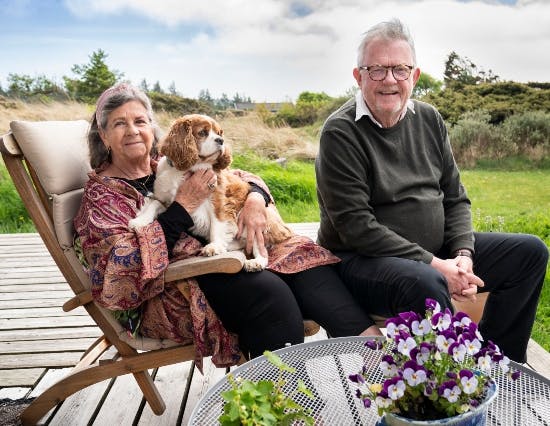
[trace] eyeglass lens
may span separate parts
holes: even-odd
[[[372,80],[376,81],[380,81],[385,79],[387,75],[387,72],[391,69],[393,76],[396,80],[405,80],[409,77],[411,70],[407,67],[403,65],[396,65],[398,66],[389,67],[377,66],[369,67],[368,72]]]

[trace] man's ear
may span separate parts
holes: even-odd
[[[354,68],[353,71],[353,75],[359,87],[361,87],[361,74],[359,69],[358,68]]]
[[[414,69],[413,74],[413,88],[417,83],[421,74],[421,71],[418,67]]]

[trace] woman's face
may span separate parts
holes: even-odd
[[[111,112],[108,116],[106,129],[100,131],[101,138],[107,149],[111,148],[112,161],[119,164],[124,165],[128,168],[139,164],[144,161],[148,162],[150,153],[154,139],[154,135],[153,128],[148,117],[146,109],[140,101],[129,101]]]

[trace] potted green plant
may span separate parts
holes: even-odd
[[[283,388],[287,382],[284,377],[284,373],[295,374],[295,369],[284,363],[278,355],[266,350],[263,355],[278,369],[278,380],[274,381],[268,380],[262,380],[255,382],[236,377],[229,373],[228,380],[231,385],[232,389],[221,394],[225,402],[222,415],[218,419],[222,426],[290,425],[295,421],[301,420],[306,425],[314,425],[314,420],[309,409],[305,409],[301,405],[294,401],[293,397],[296,393],[301,393],[312,399],[313,395],[302,380],[297,380],[297,388],[288,394],[283,393]]]
[[[371,350],[384,350],[380,366],[384,379],[382,383],[369,383],[370,379],[366,365],[359,373],[350,375],[350,380],[358,384],[357,395],[367,408],[374,402],[382,418],[381,425],[412,425],[437,424],[437,420],[444,419],[441,424],[484,424],[486,416],[486,406],[497,394],[496,382],[491,378],[491,372],[499,371],[516,380],[520,372],[511,372],[509,360],[491,340],[485,344],[476,324],[464,313],[460,312],[453,316],[449,309],[441,311],[439,303],[432,299],[426,299],[426,314],[423,318],[415,312],[406,312],[386,321],[386,340],[370,340],[365,343]]]

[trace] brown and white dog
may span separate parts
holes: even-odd
[[[154,197],[144,205],[136,217],[129,222],[129,227],[135,229],[150,223],[173,202],[178,187],[187,171],[194,171],[204,168],[212,168],[217,174],[217,184],[212,194],[191,214],[194,224],[190,232],[206,239],[208,243],[202,250],[202,255],[211,256],[231,250],[243,249],[246,244],[246,229],[240,239],[235,238],[238,230],[237,219],[243,207],[250,190],[250,185],[228,170],[231,160],[231,155],[229,147],[223,138],[223,131],[217,122],[209,116],[197,114],[190,114],[177,119],[171,127],[167,136],[160,144],[160,153],[164,155],[159,162],[154,187]],[[267,210],[267,227],[264,237],[266,246],[286,240],[293,235],[292,231],[284,224],[277,211],[271,205]],[[246,260],[244,267],[245,271],[257,271],[265,269],[269,260],[260,254],[257,242],[254,241],[252,258]]]

